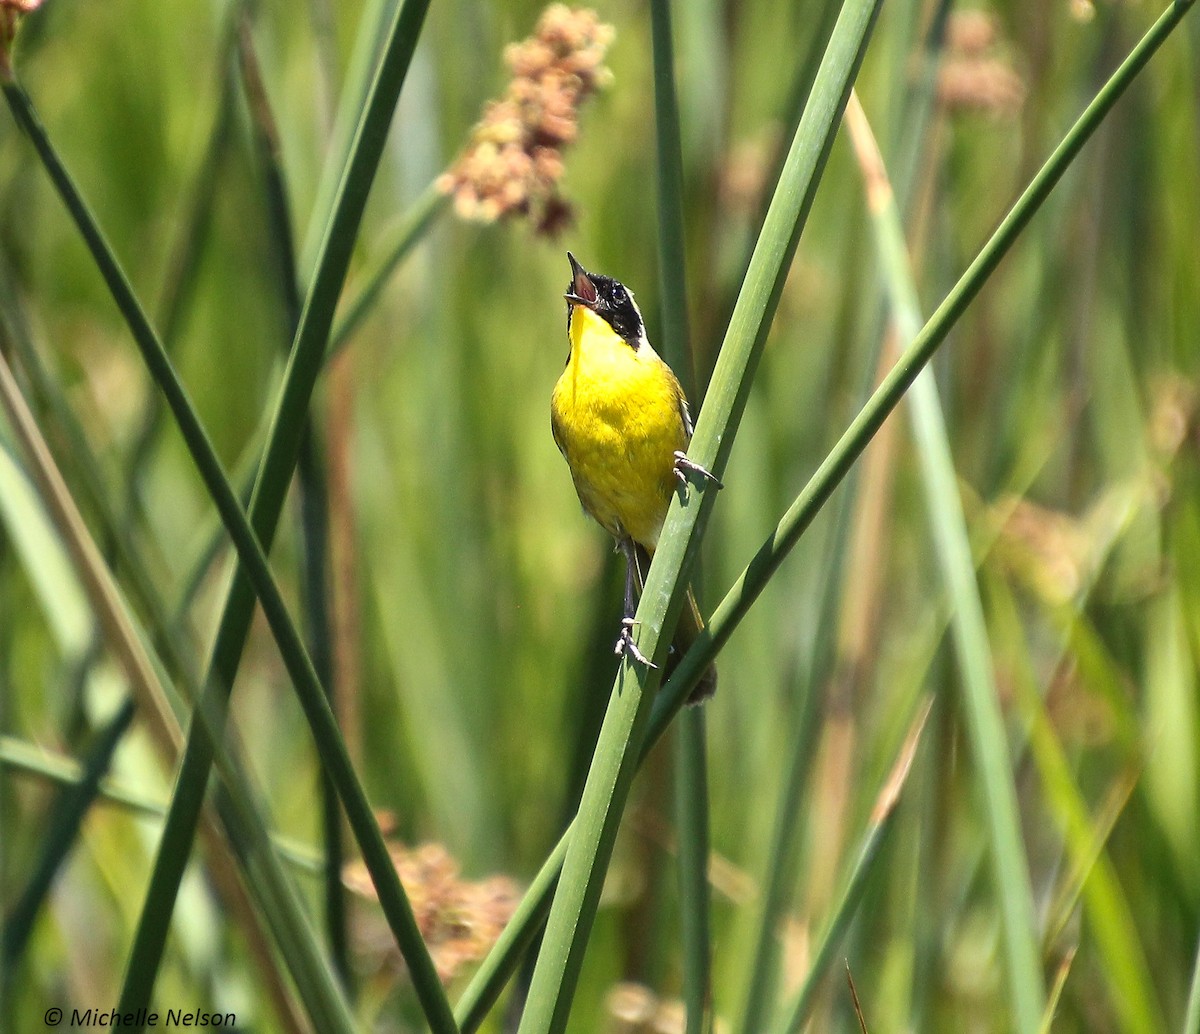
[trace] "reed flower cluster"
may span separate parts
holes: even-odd
[[[393,842],[389,851],[413,909],[419,929],[428,946],[441,980],[448,983],[466,966],[481,960],[498,938],[511,916],[519,898],[518,886],[507,876],[492,876],[477,882],[462,879],[458,862],[441,843],[426,843],[412,848]],[[365,954],[372,957],[375,969],[391,969],[399,973],[402,963],[395,943],[382,923],[365,916],[359,927],[359,942]],[[352,862],[343,871],[343,880],[349,889],[366,900],[378,900],[375,890],[363,862]]]
[[[938,78],[938,99],[945,109],[951,112],[985,114],[998,119],[1012,118],[1019,112],[1025,100],[1026,86],[1008,56],[994,16],[979,10],[955,12],[947,23],[946,54]]]
[[[611,26],[601,23],[593,11],[554,4],[545,9],[532,36],[507,48],[503,57],[513,75],[501,99],[489,102],[464,152],[438,182],[438,189],[453,197],[457,214],[465,219],[487,223],[518,215],[531,218],[538,233],[552,236],[571,222],[572,208],[559,189],[565,168],[564,151],[578,136],[580,107],[585,100],[608,83],[612,76],[602,62],[615,34]]]

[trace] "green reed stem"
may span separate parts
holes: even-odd
[[[268,546],[275,532],[307,422],[308,404],[319,373],[332,320],[374,174],[379,164],[394,108],[428,7],[428,0],[407,0],[396,15],[352,145],[285,374],[249,513],[256,532]],[[409,968],[416,993],[431,1027],[438,1032],[455,1030],[448,1003],[363,788],[356,777],[336,720],[309,662],[307,672],[291,673],[299,691],[305,685],[301,701],[316,736],[321,757],[337,784],[384,911]],[[135,1006],[147,1000],[165,939],[164,917],[177,892],[211,766],[213,745],[201,728],[193,724],[127,975],[128,1000]],[[254,608],[254,566],[241,559],[221,617],[210,667],[209,692],[228,694],[239,664]],[[299,657],[308,658],[298,637]]]
[[[645,734],[645,750],[657,743],[708,665],[712,661],[778,568],[918,373],[944,339],[1105,116],[1195,1],[1183,0],[1172,5],[1152,27],[1090,103],[891,372],[869,400],[719,604],[706,629],[659,692]],[[507,928],[459,999],[456,1011],[466,1032],[477,1028],[541,924],[577,825],[573,820],[534,879]]]
[[[143,721],[168,762],[176,759],[183,742],[158,666],[144,644],[144,638],[88,530],[6,362],[0,352],[0,404],[27,455],[44,504],[67,551],[108,646],[120,664],[142,710]],[[231,885],[222,877],[233,870],[219,866],[215,872],[245,927],[252,951],[262,966],[268,988],[285,1030],[299,1030],[300,1022],[276,972],[273,958],[258,928],[258,915],[276,932],[279,952],[290,970],[306,1008],[323,1029],[347,1032],[349,1012],[303,921],[300,905],[263,835],[256,840],[243,832],[234,844],[242,848],[242,859],[255,863],[247,882],[258,898],[259,913],[244,903],[236,883]],[[268,824],[256,813],[251,785],[222,744],[218,755],[231,792],[222,813],[227,829],[245,828],[262,833]],[[194,693],[200,719],[211,729],[219,728],[198,695]]]
[[[848,0],[836,25],[803,119],[800,123],[729,326],[689,451],[693,459],[720,477],[729,453],[783,284],[879,6],[877,0]],[[598,742],[556,894],[519,1029],[520,1034],[539,1034],[564,1030],[620,818],[645,737],[657,672],[626,660],[620,669]],[[639,648],[657,663],[665,662],[669,638],[683,603],[684,587],[715,492],[692,489],[672,502],[636,615]]]
[[[248,19],[242,18],[238,34],[243,86],[250,110],[256,146],[263,173],[268,241],[275,260],[276,284],[285,320],[286,340],[294,338],[302,307],[298,284],[290,204],[277,126],[262,76]],[[329,533],[328,490],[324,467],[315,429],[311,424],[305,430],[300,447],[297,472],[300,501],[300,519],[303,554],[301,598],[314,669],[322,685],[330,708],[336,714],[336,686],[334,680],[328,580]],[[335,785],[328,771],[322,766],[320,779],[323,829],[326,851],[324,898],[326,929],[330,952],[344,987],[351,988],[347,914],[342,876],[344,858],[341,810]]]
[[[1161,16],[1103,86],[1029,184],[986,243],[816,471],[713,613],[707,629],[702,633],[660,693],[651,722],[651,731],[666,723],[730,635],[884,421],[994,271],[1113,106],[1196,1],[1177,0]]]
[[[670,0],[652,0],[650,7],[655,92],[659,269],[661,341],[664,358],[677,374],[688,399],[699,406],[689,328],[684,233],[682,147],[674,68]],[[694,707],[683,714],[675,751],[674,775],[683,966],[683,989],[687,1034],[702,1034],[711,993],[710,900],[708,877],[709,827],[705,723],[702,710]],[[692,582],[699,582],[698,566]]]
[[[333,312],[373,176],[379,162],[394,106],[424,19],[429,0],[409,0],[398,13],[353,146],[287,373],[252,509],[253,531],[234,494],[184,389],[99,227],[55,152],[25,92],[12,80],[4,81],[3,90],[18,124],[25,130],[94,257],[152,373],[164,393],[208,489],[238,549],[240,562],[218,635],[207,692],[227,696],[234,679],[257,593],[319,744],[322,757],[336,779],[387,916],[412,973],[415,990],[435,1031],[453,1031],[451,1011],[362,787],[357,778],[316,674],[273,580],[255,530],[269,547],[296,457]],[[147,1005],[164,949],[167,928],[204,797],[214,747],[201,724],[193,724],[129,965],[120,1010],[133,1012]]]
[[[953,601],[952,635],[962,680],[964,712],[979,778],[999,899],[1014,1025],[1017,1030],[1033,1034],[1039,1029],[1045,1006],[1032,888],[1026,861],[1006,731],[992,669],[991,649],[947,430],[933,370],[925,368],[914,381],[910,395],[914,431],[936,555],[947,592]],[[894,322],[902,341],[913,341],[921,328],[919,301],[912,277],[899,209],[861,108],[854,101],[847,120],[867,181],[867,197]]]

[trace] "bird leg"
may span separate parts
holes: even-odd
[[[687,471],[692,472],[711,482],[718,489],[724,488],[723,483],[713,474],[701,465],[691,461],[683,451],[677,449],[674,453],[673,473],[682,487],[686,488],[688,482]]]
[[[658,667],[642,654],[633,639],[632,630],[637,623],[634,619],[640,587],[640,581],[637,558],[637,548],[631,539],[623,536],[618,539],[618,547],[626,558],[626,571],[624,601],[624,612],[621,624],[621,631],[613,652],[619,657],[627,652],[638,662],[650,668]]]

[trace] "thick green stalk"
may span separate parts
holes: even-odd
[[[1118,99],[1196,1],[1177,0],[1161,16],[1103,86],[1023,192],[1004,219],[839,440],[715,610],[708,625],[659,694],[651,724],[651,736],[665,724],[736,627],[781,564],[916,377],[943,341]]]
[[[891,373],[878,388],[717,607],[705,631],[658,694],[645,737],[646,750],[657,743],[699,679],[828,498],[839,485],[880,424],[886,419],[919,369],[927,362],[1045,199],[1113,105],[1195,1],[1187,0],[1169,7],[1103,87],[1041,169]],[[457,1009],[464,1031],[476,1029],[540,925],[576,827],[573,821],[542,866],[505,931],[460,998]]]
[[[290,203],[277,126],[261,72],[248,18],[242,17],[238,30],[240,67],[264,180],[267,235],[275,262],[276,282],[287,335],[280,343],[293,339],[298,325],[302,303],[298,284]],[[332,636],[329,611],[328,561],[329,547],[328,489],[323,460],[314,427],[310,422],[302,437],[296,478],[299,486],[303,557],[302,574],[302,604],[313,663],[331,710],[336,714],[336,686],[334,682]],[[335,786],[328,770],[321,768],[322,821],[326,846],[325,917],[329,949],[344,987],[352,988],[347,921],[342,874],[344,858],[341,811]]]
[[[686,397],[699,408],[688,320],[683,204],[682,144],[674,70],[670,0],[651,0],[652,45],[655,92],[660,310],[660,342],[663,356],[679,377]],[[701,708],[690,708],[684,713],[675,747],[674,775],[683,966],[683,998],[686,1006],[686,1034],[702,1034],[710,993],[710,901],[708,877],[709,829],[705,724]],[[698,567],[692,582],[699,583]]]
[[[320,370],[330,326],[370,187],[380,160],[392,115],[428,6],[428,0],[408,0],[397,13],[353,143],[285,373],[251,507],[253,528],[268,548],[275,531],[307,421],[308,404]],[[302,682],[319,690],[302,694],[301,702],[318,738],[322,758],[336,781],[387,918],[409,967],[415,991],[434,1031],[455,1030],[449,1006],[363,788],[354,773],[345,743],[309,662]],[[148,1000],[165,941],[167,923],[189,851],[212,762],[213,745],[200,725],[193,724],[128,969],[121,1010],[142,1007]],[[209,691],[227,695],[237,670],[254,610],[254,566],[240,562],[222,614],[210,666]],[[296,655],[309,660],[298,637]]]
[[[836,25],[809,104],[799,126],[734,311],[690,449],[692,459],[719,476],[731,448],[782,287],[879,6],[878,0],[848,0]],[[564,1030],[611,850],[649,720],[657,671],[627,661],[621,667],[600,736],[534,973],[527,1004],[519,1029],[522,1034]],[[691,488],[684,499],[673,500],[637,612],[639,649],[658,663],[664,662],[673,623],[678,620],[687,576],[715,493]]]
[[[689,330],[686,278],[681,130],[675,83],[670,0],[653,0],[650,4],[655,98],[658,273],[660,298],[660,349],[664,358],[673,369],[694,409],[700,409]]]
[[[14,81],[4,81],[3,88],[15,118],[28,133],[94,257],[178,423],[194,459],[232,537],[241,559],[230,596],[238,605],[226,609],[206,686],[225,697],[234,679],[257,593],[282,656],[321,748],[321,755],[347,800],[347,809],[387,917],[414,975],[414,984],[423,1005],[435,1015],[437,1029],[453,1029],[449,1006],[362,787],[358,781],[323,690],[269,568],[263,549],[231,488],[193,406],[99,227],[55,152],[27,96]],[[203,727],[194,724],[151,881],[122,996],[122,1011],[136,1011],[147,1006],[162,954],[173,906],[203,802],[213,748]],[[336,300],[336,287],[329,272],[324,279],[318,319],[303,321],[298,340],[309,344],[308,363],[289,363],[289,370],[311,371],[311,377],[287,377],[276,424],[275,466],[264,465],[264,506],[259,510],[262,538],[269,546],[305,424],[307,407]],[[373,147],[359,148],[360,155],[375,150],[374,159],[351,180],[351,204],[343,207],[340,231],[353,237],[358,219],[349,220],[345,209],[357,207],[359,217],[388,127],[377,109],[374,126],[365,118],[366,135]],[[427,0],[411,0],[398,17],[397,44],[385,79],[398,91],[415,39],[402,30],[418,31]],[[330,252],[342,262],[337,284],[344,273],[351,243],[345,241]],[[419,8],[415,26],[403,14]]]
[[[175,760],[182,746],[182,735],[169,705],[157,665],[144,644],[144,638],[72,499],[35,421],[19,391],[6,361],[0,352],[0,404],[27,455],[44,504],[69,555],[110,650],[118,660],[142,709],[142,717],[165,758]],[[239,843],[250,846],[247,855],[261,860],[247,883],[256,894],[263,919],[277,932],[279,953],[285,959],[310,1015],[321,1021],[321,1029],[349,1031],[349,1012],[320,955],[314,938],[306,930],[297,897],[286,880],[263,834],[256,845],[243,833]],[[284,994],[264,938],[259,932],[254,911],[243,901],[238,884],[225,878],[233,873],[218,855],[214,876],[244,923],[255,956],[263,963],[265,976],[286,1030],[300,1029],[291,998]],[[228,808],[221,812],[230,831],[240,816],[242,825],[262,833],[268,824],[256,811],[250,784],[224,748],[219,754],[231,791]],[[211,715],[203,708],[199,716],[213,728]]]

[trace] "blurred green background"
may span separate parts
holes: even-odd
[[[1196,407],[1200,354],[1200,36],[1194,15],[1134,85],[960,324],[935,363],[977,561],[1049,981],[1069,961],[1055,1031],[1180,1030],[1200,934],[1197,665],[1200,654],[1200,506]],[[443,209],[320,384],[313,419],[330,480],[338,704],[362,780],[403,843],[441,842],[469,877],[531,878],[572,812],[614,670],[620,576],[605,533],[585,520],[549,431],[548,398],[564,357],[565,249],[636,291],[654,341],[659,319],[649,10],[618,1],[597,10],[615,29],[611,86],[586,106],[563,184],[577,220],[558,240],[541,239],[521,220],[482,227]],[[999,921],[944,603],[908,422],[895,417],[721,654],[721,692],[707,707],[713,865],[714,1009],[720,1029],[737,1029],[744,1011],[780,792],[802,699],[818,693],[821,723],[796,828],[794,881],[775,931],[780,994],[800,980],[919,697],[935,702],[891,836],[844,949],[870,1031],[1009,1030]],[[106,4],[51,0],[21,29],[15,67],[159,328],[173,284],[184,284],[169,345],[228,470],[245,472],[272,405],[289,336],[247,104],[235,79],[226,146],[204,169],[222,102],[230,3]],[[932,5],[899,0],[885,5],[857,85],[894,179],[913,154],[909,239],[923,304],[932,311],[1087,100],[1160,11],[1143,2],[1007,2],[952,12],[930,131],[916,139],[911,112]],[[170,419],[137,451],[150,384],[101,278],[8,113],[0,121],[0,254],[8,356],[13,326],[23,326],[97,459],[92,466],[171,605],[182,598],[218,524]],[[782,299],[705,541],[701,602],[711,611],[853,415],[889,339],[861,176],[845,137],[838,140]],[[687,280],[698,377],[709,372],[831,4],[699,0],[674,10],[685,183]],[[22,452],[0,432],[0,905],[8,916],[28,881],[57,789],[20,746],[78,758],[121,700],[122,676],[93,639],[88,607],[29,489]],[[91,809],[11,976],[0,1026],[35,1031],[48,1004],[108,1007],[116,998],[161,823],[104,799]],[[354,294],[392,227],[461,150],[485,100],[504,89],[503,46],[531,32],[539,6],[433,3],[367,212],[347,292]],[[681,984],[669,753],[657,751],[634,787],[574,1009],[571,1030],[641,1030],[613,1019],[613,985],[631,980],[669,1003]],[[363,3],[252,4],[252,34],[278,127],[296,240],[304,242]],[[235,688],[232,720],[282,835],[320,853],[319,761],[268,632],[257,625]],[[236,1012],[247,1030],[277,1029],[238,930],[214,900],[198,853],[177,910],[157,1001]],[[364,1029],[413,1030],[413,1008],[362,902],[352,910],[359,1013]],[[113,760],[113,785],[162,805],[171,783],[136,721]],[[231,565],[225,544],[182,618],[195,666],[205,657]],[[35,385],[27,392],[87,517],[86,465]],[[298,601],[300,546],[293,507],[273,552],[273,570]],[[859,1029],[838,972],[817,1007],[814,1030]],[[320,879],[301,865],[297,879],[320,923]],[[180,240],[196,242],[195,263],[179,278]],[[212,213],[187,229],[206,184]]]

